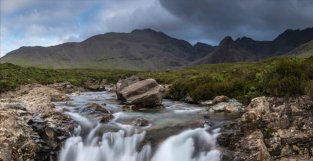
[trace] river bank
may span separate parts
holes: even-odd
[[[313,126],[312,119],[312,100],[307,96],[287,99],[264,97],[256,98],[251,101],[250,105],[245,108],[243,115],[235,116],[225,113],[217,113],[210,111],[210,107],[186,104],[180,102],[176,102],[177,109],[171,109],[177,112],[187,112],[175,119],[182,118],[180,123],[175,122],[175,126],[164,128],[156,128],[159,126],[151,126],[145,135],[148,140],[154,148],[159,145],[170,136],[178,134],[190,128],[192,129],[203,128],[205,123],[210,125],[209,134],[215,129],[221,128],[220,133],[216,139],[217,143],[216,148],[223,154],[221,159],[226,160],[286,160],[290,159],[305,160],[312,159],[312,149],[311,144],[313,136],[312,133]],[[75,106],[70,101],[75,101],[74,97],[80,96],[86,89],[76,87],[67,83],[47,85],[33,85],[21,86],[19,89],[1,94],[0,109],[1,107],[0,138],[0,157],[3,161],[16,160],[57,160],[60,151],[65,142],[65,140],[75,135],[75,129],[79,124],[65,112],[71,112],[65,109],[60,110],[58,103],[52,103],[60,100],[63,104],[69,107]],[[128,116],[137,116],[132,119],[124,119],[114,109],[110,109],[110,106],[104,105],[110,111],[114,112],[113,116],[122,123],[133,125],[134,119],[143,115],[142,113],[138,116],[138,112],[132,111],[126,112]],[[147,116],[151,113],[157,113],[161,111],[150,111],[149,113],[142,111]],[[115,100],[114,93],[111,93],[109,101]],[[166,107],[171,107],[172,103],[165,101]],[[157,125],[157,121],[152,120],[147,123]],[[193,111],[199,110],[204,112],[200,112],[193,113]],[[88,102],[97,102],[95,99]],[[194,123],[189,121],[194,119]],[[170,117],[175,118],[172,114]]]

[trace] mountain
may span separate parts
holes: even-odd
[[[191,64],[212,64],[229,62],[248,61],[252,61],[256,59],[254,55],[245,49],[241,47],[238,43],[234,41],[231,37],[228,36],[223,39],[215,50],[206,56],[197,60]]]
[[[216,49],[204,57],[191,63],[192,64],[208,64],[223,63],[240,62],[244,62],[257,61],[265,58],[282,55],[291,54],[288,52],[298,52],[298,56],[309,56],[312,52],[313,28],[309,28],[302,30],[292,30],[288,29],[271,41],[258,41],[248,37],[243,37],[238,39],[234,41],[231,37],[225,37]]]
[[[313,56],[313,40],[310,41],[296,48],[290,52],[289,51],[288,55],[295,56],[299,57],[306,58]]]
[[[239,45],[247,50],[252,53],[256,54],[256,57],[259,59],[286,54],[287,53],[299,46],[308,42],[313,39],[313,28],[306,28],[308,29],[300,30],[291,30],[289,29],[285,31],[272,41],[257,41],[247,37],[243,37],[236,40],[236,41]]]
[[[223,39],[218,46],[213,46],[199,42],[194,45],[192,45],[186,41],[173,38],[163,33],[149,29],[135,30],[130,33],[108,33],[91,37],[84,41],[76,43],[67,43],[49,47],[22,47],[9,53],[0,59],[0,63],[7,62],[24,66],[32,66],[54,68],[83,68],[106,69],[150,70],[158,70],[173,69],[189,65],[200,64],[225,63],[236,62],[257,61],[265,58],[282,55],[296,53],[303,53],[309,51],[311,44],[309,41],[313,40],[313,28],[308,28],[303,30],[286,30],[271,41],[258,41],[248,37],[242,37],[235,40],[228,36]]]
[[[181,67],[201,57],[203,53],[196,51],[194,47],[186,41],[173,38],[168,36],[163,33],[148,29],[141,30],[135,30],[130,33],[110,33],[94,36],[80,43],[69,43],[48,47],[23,47],[9,53],[0,60],[0,62],[8,62],[24,66],[34,66],[54,68],[86,68],[109,69],[150,70],[164,69]],[[210,46],[206,46],[203,50],[210,48]]]
[[[303,30],[291,30],[289,29],[284,32],[277,37],[277,38],[273,40],[273,44],[275,45],[275,51],[276,55],[287,54],[285,53],[289,52],[297,47],[310,41],[313,39],[313,27],[311,28],[307,28]]]
[[[270,57],[275,55],[275,46],[272,41],[258,41],[254,40],[251,38],[245,37],[241,37],[243,38],[238,38],[235,42],[240,46],[250,53],[252,53],[254,54],[254,58],[255,60],[259,60],[265,58]]]
[[[199,42],[195,44],[194,47],[199,56],[199,57],[203,57],[214,51],[217,47],[209,45],[204,43]]]

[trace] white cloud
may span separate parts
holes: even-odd
[[[9,14],[18,10],[25,7],[33,5],[36,1],[37,0],[2,0],[0,1],[1,5],[0,6],[1,14]]]

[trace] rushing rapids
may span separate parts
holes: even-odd
[[[204,116],[209,115],[207,111],[200,107],[192,105],[165,100],[164,104],[165,108],[157,111],[146,110],[134,112],[126,111],[122,111],[112,95],[106,92],[99,93],[84,93],[80,96],[73,96],[71,104],[67,103],[61,103],[57,104],[58,108],[64,111],[78,124],[73,133],[73,136],[67,139],[59,155],[59,161],[152,161],[216,161],[220,160],[221,154],[216,145],[216,139],[218,135],[218,127],[211,128],[207,125],[202,126],[198,123],[203,121]],[[94,115],[80,113],[81,109],[87,103],[92,101],[98,103],[105,103],[108,109],[113,112],[114,119],[107,123],[99,123]],[[151,125],[144,127],[137,127],[130,122],[139,117],[143,117],[149,121]],[[211,116],[212,122],[220,122],[225,118]],[[153,143],[149,142],[152,137]]]

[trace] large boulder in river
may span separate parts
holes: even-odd
[[[130,86],[130,85],[140,81],[139,77],[136,76],[132,76],[124,79],[121,79],[117,82],[116,87],[116,89],[115,89],[117,93],[121,92],[125,87]],[[119,96],[120,95],[117,95],[118,99],[120,99]]]
[[[138,81],[127,86],[121,89],[119,85],[117,85],[118,89],[116,93],[117,93],[117,98],[127,104],[135,105],[138,107],[153,107],[160,106],[162,102],[162,95],[161,90],[162,92],[162,86],[157,83],[154,79],[145,79],[147,80]]]

